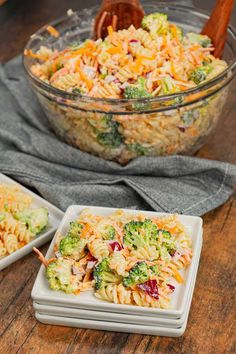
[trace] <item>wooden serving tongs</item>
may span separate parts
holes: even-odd
[[[145,14],[139,0],[103,0],[100,8],[95,19],[94,30],[94,38],[104,38],[108,35],[107,28],[108,26],[112,26],[114,31],[125,29],[129,28],[132,24],[137,28],[141,27],[141,22]]]
[[[216,58],[220,58],[222,56],[227,36],[227,29],[234,4],[234,0],[217,0],[214,8],[209,19],[206,23],[201,33],[208,36],[212,41],[215,49],[213,53]]]
[[[132,24],[137,28],[141,27],[141,22],[144,15],[145,14],[139,0],[103,0],[101,7],[95,19],[94,32],[94,38],[104,38],[108,35],[107,28],[108,26],[112,26],[113,30],[116,31],[120,29],[126,29]],[[206,23],[201,33],[209,36],[212,40],[215,50],[213,54],[219,58],[222,56],[227,35],[227,29],[229,22],[231,13],[233,8],[234,0],[217,0],[214,8],[209,19]]]

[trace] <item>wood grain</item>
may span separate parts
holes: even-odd
[[[202,30],[202,34],[209,36],[212,40],[215,49],[213,53],[215,57],[220,58],[222,56],[227,36],[227,29],[234,4],[234,0],[217,0],[214,8],[209,19]]]
[[[32,253],[0,272],[0,353],[43,354],[78,353],[83,354],[112,353],[131,354],[154,353],[215,354],[232,353],[236,352],[234,337],[235,321],[234,305],[235,291],[235,256],[236,216],[236,194],[227,203],[204,216],[204,240],[201,260],[186,333],[181,338],[167,338],[71,328],[44,325],[39,323],[35,320],[30,293],[40,264],[37,259]],[[30,0],[8,0],[0,9],[0,60],[6,61],[22,51],[29,35],[44,24],[66,13],[68,8],[77,9],[82,8],[85,3],[81,0],[69,0],[65,1],[51,0],[34,1]],[[231,90],[231,94],[225,114],[215,133],[198,153],[200,157],[225,161],[236,163],[236,104],[235,100],[236,88],[234,83]],[[210,8],[214,1],[195,1],[199,7]],[[95,5],[97,1],[86,0],[86,6]],[[45,253],[48,248],[48,244],[40,249]]]

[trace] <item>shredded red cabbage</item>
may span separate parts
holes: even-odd
[[[172,284],[167,284],[167,285],[170,289],[170,290],[174,291],[175,290],[175,286],[171,285]]]
[[[109,243],[109,245],[114,252],[117,251],[121,251],[122,249],[121,245],[116,241],[113,241]]]
[[[186,127],[184,126],[178,126],[178,129],[182,132],[184,133],[186,131]]]
[[[139,289],[143,290],[145,292],[150,296],[158,300],[159,298],[158,288],[157,284],[157,280],[153,279],[155,280],[148,280],[147,282],[140,284],[137,285]]]
[[[87,256],[88,256],[88,261],[95,262],[97,262],[97,259],[89,252]]]

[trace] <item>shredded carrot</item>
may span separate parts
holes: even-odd
[[[107,29],[109,37],[113,32],[113,30],[112,26],[108,26]]]
[[[116,47],[114,46],[106,50],[107,53],[112,54],[121,54],[123,53],[122,48],[120,45]]]
[[[81,59],[80,58],[76,61],[75,66],[75,70],[77,73],[80,69]]]
[[[176,270],[175,270],[173,275],[177,282],[179,283],[183,283],[184,281],[184,280],[180,273]]]
[[[57,59],[53,62],[52,67],[52,71],[55,72],[59,69],[58,68],[59,60]]]
[[[190,136],[195,137],[199,135],[199,134],[198,130],[194,127],[192,127],[188,129],[188,132]]]
[[[24,51],[24,55],[27,56],[38,59],[42,60],[44,61],[48,59],[43,55],[35,53],[33,53],[31,49],[27,50],[26,48]]]
[[[176,25],[172,24],[169,25],[169,26],[171,30],[173,36],[177,41],[178,43],[179,41],[177,27]]]
[[[163,47],[166,48],[167,46],[167,36],[165,35],[163,35]]]
[[[82,47],[84,48],[79,48],[79,49],[73,52],[73,56],[76,56],[81,54],[82,55],[86,55],[91,56],[92,54],[91,50],[92,49],[88,48]]]
[[[139,72],[143,64],[142,61],[143,61],[141,56],[139,57],[138,57],[135,63],[134,70],[138,72]]]
[[[96,45],[92,40],[88,40],[86,43],[86,47],[93,51],[97,49]]]
[[[187,82],[183,80],[177,73],[175,69],[173,61],[171,61],[170,66],[172,75],[174,78],[175,79],[182,82]]]
[[[51,35],[54,37],[56,37],[56,38],[60,36],[60,35],[59,31],[55,29],[55,28],[50,25],[46,27],[46,29],[50,34]]]
[[[85,225],[82,230],[80,235],[82,239],[83,238],[86,238],[88,233],[89,235],[91,231],[91,228],[89,224],[85,224]]]

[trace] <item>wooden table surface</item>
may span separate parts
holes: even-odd
[[[234,345],[235,313],[233,309],[235,294],[235,252],[236,220],[236,199],[234,195],[227,203],[204,216],[204,242],[199,270],[186,332],[181,338],[169,338],[90,330],[44,325],[35,320],[30,293],[39,268],[39,263],[35,255],[31,254],[0,272],[0,354],[17,353],[111,353],[183,353],[190,354],[195,353],[206,354],[235,353],[236,349]],[[8,0],[0,9],[0,61],[6,61],[21,52],[30,34],[49,21],[63,15],[69,7],[75,10],[95,4],[99,1],[45,0]],[[236,103],[234,99],[236,90],[234,81],[230,100],[225,112],[224,120],[221,121],[215,134],[200,151],[197,156],[236,163]],[[194,3],[201,8],[210,9],[214,1],[207,1],[201,0]],[[48,244],[42,248],[43,253],[48,249]],[[234,11],[232,23],[236,24]]]

